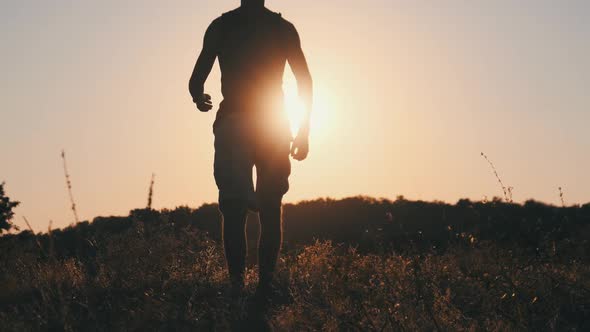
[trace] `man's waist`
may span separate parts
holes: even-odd
[[[282,95],[271,98],[249,98],[225,97],[220,104],[220,111],[235,112],[272,112],[281,111],[284,107],[284,99]]]
[[[275,136],[280,133],[277,137],[292,139],[290,129],[289,120],[287,114],[284,110],[264,111],[257,109],[252,110],[243,108],[230,108],[225,106],[222,101],[222,105],[216,115],[216,119],[214,125],[213,124],[214,129],[220,125],[232,123],[247,131],[251,131],[261,133],[274,133]]]

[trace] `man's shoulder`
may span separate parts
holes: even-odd
[[[271,15],[282,25],[289,28],[294,28],[294,25],[289,21],[283,17],[282,13],[278,12],[275,12],[271,10],[267,9],[268,13]]]
[[[243,11],[239,7],[235,9],[224,13],[211,22],[211,26],[218,27],[226,25],[232,25],[242,21],[243,15]],[[287,31],[296,31],[294,26],[291,22],[284,18],[280,12],[275,12],[269,9],[265,8],[264,13],[267,18],[271,18],[273,22],[277,23]]]
[[[210,25],[212,27],[220,27],[231,22],[232,20],[236,19],[239,15],[239,8],[236,8],[236,9],[226,12],[222,14],[213,20]]]
[[[230,11],[222,14],[213,20],[210,25],[213,26],[220,26],[227,18],[231,16],[234,11]]]
[[[240,12],[241,12],[239,7],[237,8],[232,10],[224,13],[217,19],[221,19],[234,18],[238,16]]]

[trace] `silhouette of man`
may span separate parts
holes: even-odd
[[[248,210],[259,212],[261,227],[259,242],[259,283],[257,293],[263,295],[269,294],[282,241],[282,198],[289,188],[288,178],[291,171],[289,155],[300,162],[308,156],[309,122],[312,104],[312,80],[296,29],[292,24],[265,7],[264,0],[242,0],[240,7],[221,16],[213,21],[206,31],[203,48],[195,66],[189,85],[190,92],[197,107],[202,112],[207,112],[213,107],[210,95],[204,93],[204,84],[217,57],[220,65],[223,97],[213,127],[215,142],[214,175],[219,191],[219,207],[223,217],[223,233],[225,252],[232,289],[232,296],[239,296],[243,291],[246,250],[245,224]],[[304,103],[306,111],[296,138],[292,139],[284,106],[282,86],[283,72],[288,61],[298,82],[299,94]],[[256,166],[256,189],[253,183],[252,166]]]

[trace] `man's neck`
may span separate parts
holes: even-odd
[[[252,10],[257,10],[264,9],[265,7],[265,1],[263,0],[242,0],[241,3],[241,7],[245,9]]]

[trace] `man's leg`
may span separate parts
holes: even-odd
[[[269,288],[272,282],[274,273],[282,243],[282,217],[281,198],[276,198],[272,199],[266,199],[260,202],[260,221],[261,229],[259,241],[259,276],[261,288]]]
[[[271,137],[261,142],[257,149],[256,158],[257,181],[256,192],[260,210],[259,214],[261,228],[259,242],[259,270],[260,290],[270,289],[283,239],[282,228],[282,198],[289,188],[288,180],[291,170],[289,155],[290,150],[289,137]]]
[[[222,230],[225,253],[232,290],[233,295],[238,295],[242,290],[244,286],[244,279],[245,263],[247,251],[247,244],[245,228],[247,217],[247,205],[243,202],[236,200],[220,203],[220,210],[222,211],[223,219]]]
[[[244,275],[247,247],[245,229],[249,197],[254,193],[252,178],[253,161],[249,141],[248,128],[241,118],[229,117],[217,119],[214,126],[215,140],[215,150],[214,173],[216,182],[219,189],[219,208],[223,216],[223,226],[222,230],[226,259],[231,282],[233,295],[239,295],[244,285]]]

